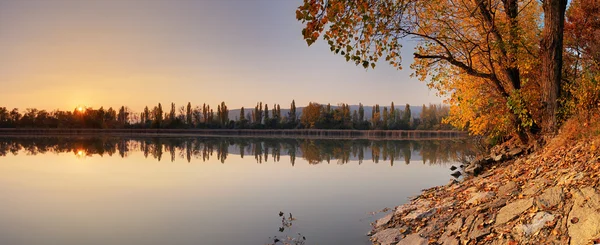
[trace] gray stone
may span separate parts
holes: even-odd
[[[375,228],[379,228],[389,223],[391,220],[393,216],[393,214],[391,213],[377,220],[376,223]]]
[[[533,218],[531,223],[529,224],[520,224],[514,227],[514,229],[517,234],[521,234],[526,236],[528,237],[535,234],[541,230],[546,224],[548,222],[552,222],[555,218],[555,216],[549,213],[545,212],[538,212]]]
[[[590,239],[597,238],[600,234],[600,212],[597,211],[600,209],[600,197],[593,188],[587,187],[573,192],[573,200],[574,204],[568,216],[568,223],[567,227],[569,236],[571,237],[570,244],[574,245],[587,244]],[[577,220],[577,223],[572,221]]]
[[[503,224],[511,220],[533,206],[533,198],[528,198],[530,199],[526,199],[518,200],[514,202],[508,204],[500,209],[496,217],[496,224]]]
[[[478,204],[489,201],[489,200],[495,196],[495,193],[490,191],[488,192],[482,192],[472,193],[470,199],[466,201],[466,204]]]
[[[371,237],[371,241],[375,242],[379,244],[386,245],[396,244],[400,239],[401,233],[399,229],[395,228],[390,228],[378,232]]]
[[[510,181],[505,184],[499,187],[498,190],[498,196],[503,196],[510,195],[517,190],[517,186],[516,182],[512,181]]]
[[[413,233],[400,240],[397,244],[398,245],[426,245],[428,244],[428,240],[420,236],[419,234]]]
[[[563,192],[562,187],[558,186],[557,186],[549,188],[545,191],[538,197],[536,201],[536,205],[541,208],[548,209],[552,208],[556,206],[563,201]]]

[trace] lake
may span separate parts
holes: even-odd
[[[188,137],[63,137],[0,137],[0,245],[84,245],[126,244],[130,245],[155,244],[208,244],[270,244],[276,238],[305,236],[307,244],[371,244],[366,234],[371,228],[370,224],[384,214],[370,214],[386,207],[392,208],[405,202],[423,189],[448,183],[453,178],[449,169],[457,160],[470,154],[468,144],[459,140],[431,140],[409,141],[248,138]]]

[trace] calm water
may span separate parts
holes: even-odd
[[[451,179],[449,168],[459,156],[466,154],[465,143],[454,141],[388,141],[222,138],[120,138],[113,137],[0,138],[0,245],[31,245],[180,244],[265,244],[274,242],[269,237],[301,234],[306,237],[306,244],[371,244],[365,235],[370,229],[370,223],[381,215],[372,216],[368,213],[403,203],[422,189],[446,183]],[[280,211],[293,214],[294,219],[292,226],[279,231],[282,221],[278,215]]]

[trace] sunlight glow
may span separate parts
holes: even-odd
[[[84,151],[82,150],[78,150],[76,154],[78,158],[79,157],[83,157],[84,155]]]

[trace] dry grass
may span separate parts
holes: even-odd
[[[576,115],[563,124],[559,131],[559,133],[556,137],[552,138],[544,148],[544,153],[551,153],[561,147],[574,144],[577,142],[584,142],[591,143],[592,147],[596,146],[600,146],[600,114],[597,110],[593,112],[590,112],[583,115]]]

